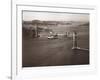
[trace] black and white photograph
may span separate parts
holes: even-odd
[[[65,12],[42,11],[38,11],[24,10],[22,12],[22,67],[34,67],[53,66],[66,66],[85,65],[89,65],[89,56],[90,58],[89,51],[90,47],[89,44],[89,40],[90,34],[89,30],[90,26],[89,27],[90,22],[89,17],[90,16],[89,13],[83,13]]]

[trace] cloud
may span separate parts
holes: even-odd
[[[30,11],[23,11],[23,20],[24,20],[28,21],[37,19],[38,20],[51,21],[89,21],[89,14],[83,14],[77,13],[79,14],[74,13],[76,14],[72,13],[56,13],[52,12],[54,13],[50,12],[36,12],[32,11],[34,12]]]

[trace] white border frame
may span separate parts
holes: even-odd
[[[79,7],[73,5],[72,7],[72,5],[64,6],[66,5],[62,6],[63,5],[57,6],[53,5],[47,6],[48,5],[43,5],[39,6],[41,5],[31,4],[21,4],[23,3],[19,4],[13,3],[12,6],[13,7],[12,10],[12,72],[11,70],[12,79],[14,80],[18,78],[20,78],[22,80],[27,80],[25,79],[30,78],[30,80],[34,77],[41,77],[58,76],[75,75],[81,75],[85,74],[87,75],[89,73],[95,73],[96,71],[96,47],[95,40],[96,42],[95,38],[96,34],[95,32],[96,28],[95,30],[96,18],[96,9],[93,7],[88,6],[90,7],[88,7],[84,6],[86,7],[80,6],[81,7],[77,6]],[[22,16],[21,14],[22,10],[31,10],[35,11],[33,10],[40,11],[47,11],[62,12],[64,11],[65,12],[84,13],[89,13],[90,15],[90,55],[91,53],[90,58],[90,65],[85,65],[69,66],[58,66],[42,67],[27,68],[23,68],[22,70],[22,65],[21,61],[22,57],[21,53],[22,51],[21,47],[22,41],[21,43],[22,38],[21,33],[22,35]]]

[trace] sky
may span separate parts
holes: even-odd
[[[83,14],[77,13],[79,14],[73,13],[61,13],[47,12],[42,12],[28,11],[23,11],[23,20],[28,21],[35,20],[48,21],[89,21],[89,14]]]

